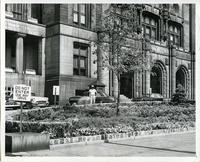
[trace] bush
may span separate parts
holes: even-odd
[[[187,105],[196,103],[195,102],[195,100],[191,100],[186,97],[185,91],[184,87],[180,84],[179,83],[175,92],[172,96],[170,104],[175,105],[182,104]]]

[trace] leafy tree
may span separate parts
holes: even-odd
[[[124,74],[131,72],[138,72],[150,71],[153,64],[149,57],[148,52],[151,50],[149,44],[147,43],[149,40],[144,38],[140,33],[142,29],[141,24],[139,17],[139,13],[141,10],[143,5],[123,4],[110,4],[103,14],[102,19],[102,23],[98,30],[98,39],[95,43],[97,49],[93,52],[100,56],[97,60],[98,68],[103,68],[104,70],[108,70],[112,71],[118,82],[117,108],[117,116],[119,112],[120,90],[120,77]]]

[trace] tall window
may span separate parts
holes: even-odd
[[[178,47],[182,47],[181,38],[181,26],[175,23],[169,23],[169,27],[168,31],[170,40],[172,43]]]
[[[73,73],[74,75],[83,76],[87,76],[87,66],[88,50],[88,46],[86,45],[81,44],[77,43],[74,43],[74,48],[73,52],[74,50],[73,54],[74,52],[73,63]]]
[[[38,23],[42,23],[42,19],[41,8],[41,4],[31,4],[31,17],[37,19]]]
[[[22,19],[22,4],[13,4],[13,8],[12,9],[14,18],[21,19]]]
[[[143,18],[142,20],[143,24],[142,22],[143,28],[143,32],[144,36],[145,36],[151,39],[158,40],[158,19],[154,17],[150,17],[149,15],[145,14],[143,14]]]
[[[91,22],[90,6],[90,4],[74,4],[73,11],[73,22],[78,25],[83,27],[90,28],[91,24],[90,20]]]

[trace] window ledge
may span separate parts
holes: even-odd
[[[185,52],[189,52],[189,50],[188,49],[184,49]]]
[[[38,20],[34,18],[28,17],[28,21],[34,23],[38,23]]]
[[[183,51],[185,50],[181,47],[179,47],[180,52],[181,51]]]
[[[11,12],[6,11],[5,14],[6,15],[4,16],[13,17],[13,13]]]
[[[15,73],[15,70],[9,67],[6,67],[5,70],[6,73]]]
[[[159,45],[164,44],[160,41],[156,40],[150,40],[150,42],[156,44],[157,45]]]
[[[22,73],[27,74],[36,75],[36,71],[32,69],[27,69]]]

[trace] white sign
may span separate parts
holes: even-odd
[[[13,90],[13,100],[20,101],[31,101],[31,88],[32,87],[28,86],[22,84],[18,84],[20,85],[14,85]]]
[[[59,86],[53,86],[53,95],[59,95]]]

